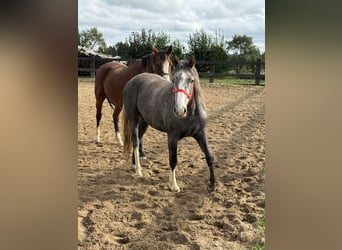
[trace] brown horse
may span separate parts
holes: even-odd
[[[102,114],[102,106],[105,99],[107,99],[110,105],[114,110],[113,116],[114,128],[118,142],[123,145],[118,127],[119,116],[123,106],[123,100],[122,91],[127,82],[134,76],[144,72],[155,73],[162,76],[169,81],[171,72],[171,66],[177,61],[172,52],[172,45],[165,51],[152,47],[152,53],[143,57],[142,59],[137,60],[129,66],[116,62],[109,62],[103,65],[97,70],[95,80],[96,113],[97,126],[96,141],[100,143],[100,131],[99,127]]]

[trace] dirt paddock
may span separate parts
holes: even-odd
[[[123,147],[118,144],[114,136],[111,107],[105,101],[101,125],[101,145],[95,142],[96,131],[94,83],[90,81],[80,81],[78,85],[78,188],[79,192],[78,221],[78,249],[247,249],[255,245],[261,240],[259,222],[264,218],[265,198],[264,186],[265,180],[265,86],[243,86],[208,84],[202,87],[209,119],[207,127],[209,146],[214,157],[214,169],[217,180],[217,190],[211,194],[206,189],[209,173],[204,156],[193,138],[182,139],[179,143],[176,177],[181,190],[178,194],[171,192],[168,185],[169,172],[168,161],[167,138],[165,134],[150,128],[144,136],[144,143],[147,160],[142,160],[143,178],[134,177],[134,170],[130,159],[126,159],[123,154]]]

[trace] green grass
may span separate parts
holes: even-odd
[[[231,77],[216,77],[218,78],[214,78],[214,84],[223,85],[255,85],[255,79],[242,79]],[[204,85],[209,85],[212,83],[209,83],[209,78],[207,77],[201,77],[200,80],[201,84]],[[265,80],[260,80],[260,86],[265,86]]]
[[[249,249],[252,250],[263,250],[267,249],[265,247],[265,218],[264,213],[261,218],[260,218],[258,222],[258,226],[260,230],[260,232],[258,242],[254,246]]]
[[[80,81],[91,82],[91,81],[95,82],[95,78],[94,77],[84,76],[78,76],[78,81]]]
[[[253,79],[242,79],[230,77],[218,77],[216,78],[215,78],[213,83],[216,85],[255,85],[255,80]],[[82,81],[91,82],[91,81],[95,82],[95,78],[79,76],[78,79],[78,81]],[[208,77],[201,77],[200,80],[201,85],[210,86],[209,79]],[[265,82],[264,80],[260,80],[260,86],[265,86]]]

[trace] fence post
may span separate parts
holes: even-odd
[[[95,70],[96,72],[95,65],[95,57],[92,57],[92,60],[90,61],[91,65],[91,67],[90,65],[91,71],[90,76],[93,77],[95,77]]]
[[[214,82],[215,68],[215,64],[211,64],[210,68],[209,83],[213,83]]]
[[[257,59],[256,67],[255,78],[255,85],[259,85],[260,83],[260,79],[261,63],[261,59]]]

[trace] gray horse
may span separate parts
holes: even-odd
[[[202,97],[198,74],[195,66],[195,59],[192,57],[186,61],[180,61],[172,73],[171,78],[172,83],[155,74],[147,73],[140,74],[132,78],[126,85],[123,90],[124,108],[123,116],[124,126],[124,152],[128,157],[133,146],[133,154],[132,161],[135,166],[136,176],[142,176],[141,168],[139,160],[139,153],[144,156],[142,138],[149,125],[158,130],[167,133],[168,139],[169,160],[170,170],[170,182],[171,190],[177,192],[181,191],[176,182],[175,172],[177,161],[177,151],[178,141],[185,137],[193,137],[197,142],[204,153],[206,158],[210,173],[208,187],[209,191],[215,191],[215,178],[213,168],[213,157],[208,147],[208,143],[205,129],[207,117]]]

